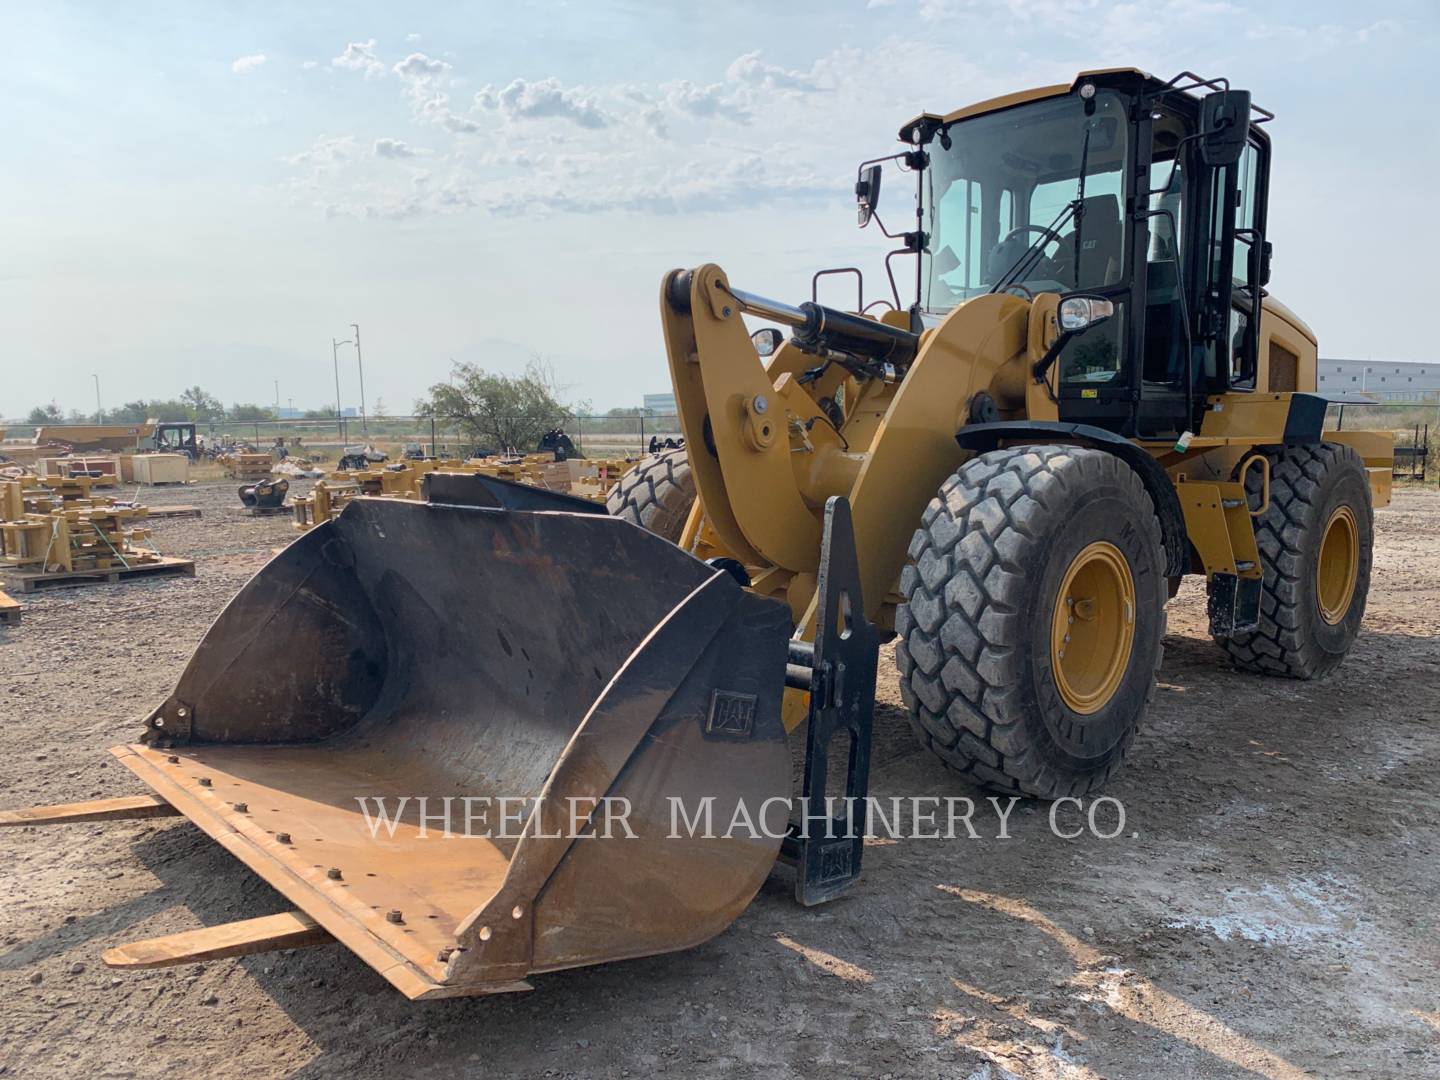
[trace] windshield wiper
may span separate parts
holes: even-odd
[[[1074,202],[1075,212],[1074,248],[1073,266],[1075,287],[1078,289],[1080,285],[1080,263],[1083,250],[1082,237],[1085,212],[1084,207],[1086,173],[1088,165],[1088,147],[1092,128],[1091,124],[1087,122],[1082,148],[1079,175],[1077,179],[1077,194]]]
[[[1077,206],[1076,202],[1071,202],[1061,210],[1048,226],[1043,229],[1019,257],[988,291],[993,294],[1009,287],[1025,273],[1029,272],[1038,262],[1043,252],[1043,244],[1059,238],[1058,230],[1064,226],[1076,212]]]

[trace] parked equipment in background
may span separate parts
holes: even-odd
[[[337,467],[342,471],[351,471],[371,468],[388,460],[388,454],[377,450],[372,446],[345,446]]]
[[[198,461],[202,453],[197,438],[195,422],[166,421],[156,423],[149,448],[158,452],[183,453],[192,462]]]
[[[747,905],[779,856],[794,866],[797,900],[817,904],[849,890],[860,877],[879,633],[895,631],[903,694],[922,742],[977,783],[1012,795],[1080,796],[1097,790],[1125,757],[1154,686],[1168,596],[1187,573],[1207,579],[1211,630],[1238,667],[1305,678],[1334,669],[1355,639],[1368,590],[1373,504],[1388,499],[1392,458],[1388,435],[1324,432],[1313,334],[1263,291],[1269,142],[1247,92],[1186,74],[1166,83],[1135,70],[1111,70],[905,124],[897,160],[917,176],[918,224],[892,255],[920,256],[909,303],[895,278],[876,318],[859,282],[854,310],[770,300],[734,287],[717,265],[670,273],[662,283],[661,318],[685,445],[640,464],[657,493],[685,470],[697,492],[677,545],[648,531],[644,499],[619,498],[617,516],[584,513],[539,486],[513,491],[433,470],[422,481],[427,499],[361,496],[287,546],[241,590],[204,637],[171,695],[148,715],[140,742],[113,751],[153,795],[7,813],[9,825],[182,813],[286,896],[295,911],[112,950],[107,963],[137,967],[338,939],[412,999],[521,990],[534,973],[686,948],[718,933]],[[856,187],[861,225],[877,219],[881,163],[864,163]],[[440,839],[433,816],[457,794],[472,797],[460,835]],[[792,820],[789,736],[804,739],[803,802]],[[720,826],[676,831],[682,811]],[[749,334],[745,314],[790,328]],[[607,800],[625,800],[627,829],[615,827]],[[845,785],[831,793],[831,752]]]
[[[260,481],[254,484],[244,485],[238,489],[239,497],[243,505],[248,508],[269,511],[278,511],[284,508],[290,485],[287,479],[279,478]]]
[[[536,453],[552,453],[555,461],[563,461],[585,457],[562,428],[557,427],[543,434],[538,442]]]
[[[1416,423],[1408,443],[1397,443],[1393,450],[1395,455],[1393,475],[1397,478],[1425,480],[1427,470],[1430,438],[1428,422],[1423,425]]]

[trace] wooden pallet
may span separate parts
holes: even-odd
[[[288,514],[292,513],[292,508],[289,504],[276,507],[244,507],[243,510],[248,516],[257,517],[267,517],[284,514]]]
[[[178,506],[148,507],[147,517],[151,519],[172,518],[202,518],[202,511],[200,507],[192,505],[176,505]]]
[[[19,602],[15,600],[0,589],[0,624],[19,625],[22,620],[22,608]]]
[[[159,561],[137,564],[131,567],[115,566],[101,569],[66,571],[47,573],[33,571],[13,572],[10,579],[22,593],[30,593],[47,588],[127,581],[143,577],[176,575],[195,576],[195,565],[193,560],[163,557]]]

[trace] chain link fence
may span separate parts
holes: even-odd
[[[239,442],[261,450],[271,448],[281,438],[290,452],[333,461],[345,446],[370,445],[397,458],[409,446],[434,457],[464,456],[480,449],[496,452],[512,449],[528,453],[536,446],[502,447],[469,434],[461,417],[386,416],[365,418],[348,416],[340,417],[249,421],[197,420],[197,431],[208,446]],[[522,421],[541,432],[560,426],[587,457],[632,457],[646,451],[652,441],[680,440],[681,432],[676,414],[628,416],[592,415],[505,418]],[[1388,430],[1397,432],[1397,446],[1427,446],[1433,452],[1440,441],[1440,391],[1406,395],[1403,400],[1377,396],[1373,402],[1335,404],[1330,407],[1326,425],[1329,430]],[[12,422],[3,425],[7,439],[32,439],[35,426]],[[55,437],[63,438],[64,425],[46,424]]]
[[[207,447],[241,443],[262,451],[274,447],[281,438],[291,454],[334,460],[343,447],[368,445],[397,457],[409,446],[430,456],[465,456],[477,450],[532,452],[536,445],[504,447],[491,438],[474,436],[461,417],[396,416],[359,418],[342,417],[246,421],[196,420],[197,434]],[[506,417],[507,427],[517,423],[540,432],[561,428],[587,457],[632,457],[646,451],[652,439],[677,441],[682,437],[677,415],[575,415],[563,417]],[[36,426],[22,423],[2,423],[6,439],[29,439],[35,436]],[[66,424],[45,424],[49,437],[63,441]]]

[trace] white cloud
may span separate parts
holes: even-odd
[[[667,106],[700,118],[723,118],[742,124],[750,122],[751,114],[732,94],[729,88],[720,82],[699,87],[683,80],[668,88],[665,99]]]
[[[664,111],[658,107],[653,105],[644,109],[640,116],[640,121],[651,134],[660,139],[667,139],[669,135],[669,128]]]
[[[385,74],[385,67],[375,54],[376,39],[371,39],[365,43],[353,42],[348,44],[342,54],[332,59],[332,65],[339,68],[363,72],[365,79],[382,78]]]
[[[756,84],[770,89],[804,91],[819,89],[813,74],[788,70],[762,61],[760,50],[755,50],[741,56],[731,63],[726,72],[727,79],[733,82]]]
[[[478,109],[498,112],[510,120],[556,118],[569,120],[585,128],[604,128],[610,120],[581,88],[564,88],[557,79],[552,77],[532,83],[518,78],[500,90],[488,85],[475,95],[475,104]]]
[[[405,39],[407,43],[412,44],[419,42],[422,36],[420,33],[413,32],[407,34]]]
[[[331,165],[343,161],[354,160],[359,154],[359,145],[354,136],[348,135],[331,137],[322,135],[306,150],[289,157],[285,160],[292,165]]]
[[[374,140],[373,149],[374,157],[396,159],[411,158],[416,156],[416,152],[405,141],[393,138],[385,137]]]
[[[392,70],[400,77],[410,79],[417,79],[435,78],[443,76],[451,70],[451,65],[443,60],[431,58],[421,52],[414,52],[395,65]]]
[[[313,70],[319,66],[318,62],[313,60],[306,60],[301,65],[302,70]]]
[[[268,62],[265,54],[255,54],[238,57],[232,64],[232,72],[241,75],[247,74]]]

